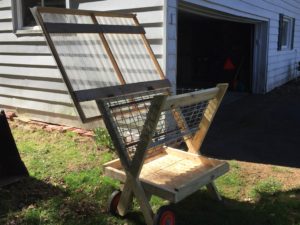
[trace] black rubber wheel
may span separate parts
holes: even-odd
[[[121,194],[122,192],[119,190],[117,190],[113,192],[110,197],[108,201],[107,210],[110,213],[114,215],[117,215],[117,207],[120,200]]]
[[[174,211],[169,207],[171,206],[164,206],[160,207],[156,214],[154,218],[154,225],[176,225],[176,220]]]

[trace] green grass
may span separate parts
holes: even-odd
[[[273,195],[281,190],[283,186],[282,183],[274,178],[270,177],[269,179],[263,180],[259,182],[253,187],[251,191],[251,194],[253,197],[257,197],[261,195],[262,194],[266,194]]]
[[[112,192],[120,187],[120,183],[108,177],[104,177],[101,165],[115,158],[115,154],[111,149],[111,140],[108,140],[104,131],[99,131],[96,135],[105,135],[95,141],[90,139],[81,137],[73,133],[48,132],[38,129],[31,131],[20,126],[12,129],[21,155],[30,173],[31,177],[17,183],[4,188],[0,188],[0,224],[15,225],[116,225],[135,225],[144,224],[143,217],[135,201],[132,210],[125,218],[115,217],[106,213],[107,200]],[[224,225],[228,224],[237,225],[259,224],[264,225],[300,225],[300,193],[299,189],[283,191],[283,184],[274,178],[260,180],[254,183],[250,183],[245,179],[239,161],[230,161],[231,171],[217,180],[217,185],[224,199],[224,203],[216,202],[207,192],[205,188],[201,190],[174,206],[178,219],[178,225],[197,225],[201,224],[214,225]],[[155,211],[167,202],[157,197],[152,197],[151,204]],[[251,202],[243,201],[244,198],[254,198]],[[282,169],[279,173],[286,173]]]

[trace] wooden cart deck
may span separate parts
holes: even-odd
[[[224,174],[229,170],[229,166],[227,162],[209,158],[168,147],[166,148],[162,148],[160,152],[147,158],[141,172],[140,177],[141,183],[148,192],[168,200],[175,203],[183,199],[198,190],[200,187],[208,184],[218,177]],[[124,183],[126,179],[126,175],[119,160],[119,159],[108,162],[104,166],[106,175],[117,179]]]

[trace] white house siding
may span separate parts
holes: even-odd
[[[31,118],[53,123],[62,123],[72,125],[80,125],[74,108],[64,83],[62,81],[60,73],[46,43],[42,33],[36,34],[29,34],[17,35],[13,33],[12,10],[11,0],[0,0],[0,108],[15,110],[21,115],[26,115]]]
[[[281,85],[298,75],[296,68],[297,62],[300,61],[300,1],[296,0],[222,0],[182,0],[181,2],[191,3],[193,4],[238,16],[252,18],[250,19],[267,20],[269,23],[268,59],[267,76],[267,91],[269,91],[276,87]],[[286,50],[278,51],[277,48],[278,35],[279,17],[279,12],[285,15],[296,19],[294,42],[294,50]]]
[[[267,92],[296,76],[296,62],[300,61],[300,2],[296,0],[178,0],[108,0],[98,1],[78,0],[79,8],[103,11],[116,11],[136,13],[140,22],[145,28],[147,37],[159,62],[174,86],[176,86],[177,48],[177,10],[181,4],[190,4],[216,10],[237,16],[260,20],[268,21],[269,25],[267,81]],[[65,86],[62,81],[60,73],[53,59],[42,34],[29,34],[17,35],[13,33],[12,12],[11,0],[0,0],[0,107],[15,109],[21,114],[27,115],[31,118],[54,123],[60,123],[81,126]],[[277,51],[279,12],[296,19],[294,49],[287,51]]]

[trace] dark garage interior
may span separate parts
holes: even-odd
[[[229,90],[239,92],[251,92],[252,75],[253,39],[254,24],[240,23],[216,19],[205,17],[195,14],[179,11],[178,22],[178,40],[177,83],[179,89],[191,89],[214,87],[217,83],[224,82],[230,83]]]

